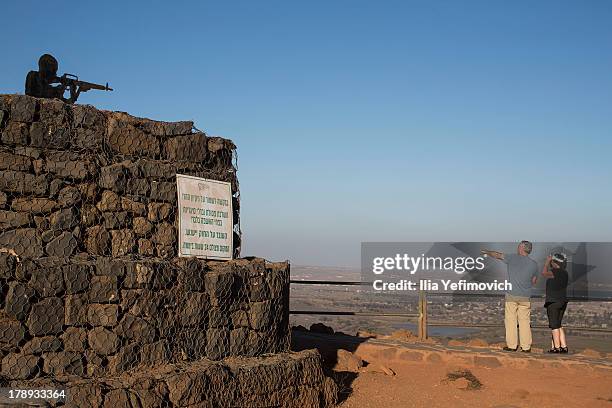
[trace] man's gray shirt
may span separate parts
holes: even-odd
[[[532,280],[533,276],[537,276],[538,270],[538,266],[536,262],[527,256],[522,256],[515,253],[513,254],[504,254],[503,262],[507,264],[508,272],[508,280],[511,284],[513,288],[507,292],[512,296],[525,297],[529,298],[531,295]]]

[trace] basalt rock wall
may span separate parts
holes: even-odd
[[[117,377],[102,377],[94,379],[65,379],[62,383],[49,379],[37,379],[25,381],[10,381],[7,386],[20,389],[66,389],[66,407],[118,408],[215,407],[268,407],[323,408],[334,406],[337,400],[337,387],[333,380],[325,375],[321,367],[321,356],[313,350],[296,353],[282,353],[263,357],[230,359],[218,362],[203,360],[188,364],[173,364],[151,369],[146,369]]]
[[[88,105],[70,105],[57,100],[40,99],[22,95],[0,95],[0,250],[11,250],[21,257],[36,258],[45,256],[68,257],[81,253],[100,256],[131,256],[144,258],[153,257],[170,259],[177,255],[176,173],[230,182],[232,186],[234,218],[234,256],[239,257],[240,246],[238,181],[233,161],[235,146],[230,140],[209,136],[193,129],[193,122],[161,122],[138,118],[119,112],[102,111]]]
[[[1,376],[9,380],[22,380],[43,377],[67,376],[94,377],[118,375],[135,368],[153,367],[170,363],[195,361],[200,359],[219,360],[229,356],[256,356],[287,351],[289,347],[289,263],[270,263],[258,258],[242,259],[220,262],[199,260],[195,258],[177,258],[172,261],[156,260],[127,260],[105,257],[41,258],[37,260],[19,260],[8,254],[0,254],[0,279],[2,290],[0,320],[0,338]]]
[[[289,263],[271,263],[255,258],[219,262],[177,257],[176,173],[180,173],[232,183],[234,219],[234,256],[240,252],[238,184],[233,159],[235,146],[227,139],[209,137],[193,129],[193,122],[159,122],[84,106],[19,95],[4,95],[0,97],[0,341],[1,376],[17,380],[64,375],[88,377],[119,374],[137,367],[203,359],[218,360],[230,356],[252,356],[289,350],[288,298]]]
[[[261,407],[265,406],[326,407],[336,403],[337,386],[324,375],[317,351],[289,353],[289,263],[271,263],[259,258],[240,258],[239,197],[232,141],[194,131],[193,122],[159,122],[91,107],[17,95],[0,95],[0,386],[25,389],[68,389],[65,403],[50,401],[50,406],[90,407]],[[234,261],[212,261],[178,257],[176,173],[229,182],[232,187]]]

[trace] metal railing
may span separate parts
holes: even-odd
[[[424,339],[428,337],[428,326],[441,327],[491,328],[496,328],[503,327],[503,324],[484,323],[480,324],[466,323],[451,321],[428,321],[427,304],[427,297],[430,296],[474,296],[474,294],[464,293],[446,293],[419,291],[418,308],[418,313],[363,312],[347,311],[311,310],[290,310],[290,314],[301,315],[355,316],[370,317],[402,317],[408,320],[416,321],[418,332],[418,337]],[[290,284],[307,285],[355,286],[371,286],[373,282],[349,281],[305,280],[290,280]],[[590,332],[599,332],[612,333],[612,328],[594,328],[575,326],[563,326],[568,330],[572,330]],[[568,297],[569,301],[584,301],[588,300],[593,301],[610,302],[612,299],[608,298],[598,298]],[[499,294],[483,293],[476,296],[483,297],[500,298],[505,294]],[[532,325],[532,328],[549,328],[545,325]],[[531,298],[544,299],[544,295],[536,295]]]

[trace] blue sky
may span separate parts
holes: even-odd
[[[48,51],[59,59],[61,72],[77,73],[84,80],[110,83],[115,93],[84,93],[80,102],[161,120],[192,120],[205,132],[230,138],[238,144],[245,254],[314,265],[359,265],[360,241],[500,241],[526,239],[549,241],[612,241],[612,160],[612,3],[605,1],[419,1],[350,1],[140,2],[57,2],[5,1],[0,19],[4,31],[1,93],[22,92],[26,71],[35,68],[39,55]]]

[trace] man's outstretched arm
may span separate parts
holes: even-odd
[[[499,260],[504,260],[504,254],[500,252],[488,250],[481,250],[481,254],[485,254],[489,256],[493,257]]]

